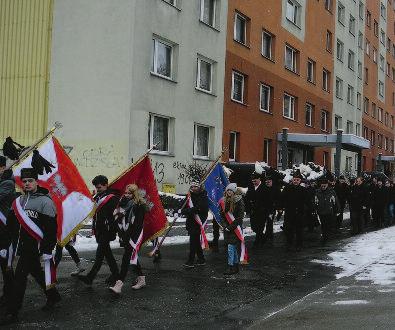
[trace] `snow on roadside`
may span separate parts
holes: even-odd
[[[390,258],[395,254],[395,227],[390,227],[384,229],[364,234],[358,237],[352,242],[346,245],[340,250],[332,252],[328,256],[331,260],[313,260],[313,262],[341,268],[343,270],[335,277],[340,278],[352,275],[359,270],[362,271],[355,277],[360,280],[371,280],[378,284],[395,284],[395,266]],[[384,257],[384,261],[380,260]]]

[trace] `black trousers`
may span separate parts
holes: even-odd
[[[10,298],[12,293],[12,284],[14,276],[13,271],[12,269],[7,268],[8,264],[8,260],[5,258],[0,258],[0,265],[3,277],[3,295],[7,304],[8,304]]]
[[[40,257],[38,251],[22,250],[17,266],[16,266],[13,284],[12,287],[12,296],[11,294],[10,302],[7,307],[7,311],[12,314],[17,314],[20,309],[21,309],[24,296],[26,289],[27,282],[27,278],[29,274],[33,277],[45,293],[49,301],[55,297],[60,295],[59,294],[55,286],[47,290],[46,289],[45,278],[45,274],[40,262]]]
[[[362,210],[351,210],[350,214],[352,229],[352,233],[355,234],[361,233],[364,231],[365,215],[366,213]]]
[[[336,218],[336,229],[340,229],[342,224],[343,220],[345,205],[344,203],[340,203],[340,207],[339,214]]]
[[[190,249],[188,261],[190,262],[194,262],[195,258],[195,254],[197,256],[198,260],[203,260],[205,259],[203,253],[202,248],[200,244],[200,233],[191,232],[189,236],[190,236],[189,241]]]
[[[118,279],[124,282],[125,279],[128,272],[131,258],[133,252],[133,248],[129,245],[128,246],[124,248],[124,252],[121,265],[121,268]],[[140,261],[137,261],[137,265],[132,265],[133,269],[137,276],[143,276],[143,274],[141,266],[139,262]]]
[[[296,237],[296,246],[298,247],[302,247],[303,241],[303,212],[286,211],[285,213],[284,220],[284,227],[286,238],[288,248],[292,245]]]
[[[110,242],[106,241],[104,242],[100,242],[97,247],[96,254],[95,262],[87,276],[89,278],[92,280],[95,278],[101,267],[104,259],[105,258],[108,264],[113,277],[118,279],[119,274],[118,267],[110,246]]]
[[[213,245],[218,246],[218,244],[220,233],[220,229],[219,225],[216,220],[213,220],[212,225],[213,223]]]
[[[334,220],[334,216],[332,215],[319,215],[319,216],[321,223],[322,237],[323,241],[327,241],[330,237],[331,232],[333,228]]]
[[[271,240],[273,239],[273,221],[274,213],[268,213],[266,214],[265,215],[266,221],[266,225],[265,238]]]
[[[380,228],[383,226],[384,220],[384,210],[385,206],[374,206],[372,209],[372,215],[374,223],[376,228]]]
[[[67,243],[64,248],[66,248],[66,249],[69,253],[75,263],[78,264],[80,263],[80,259],[77,252],[73,246],[69,243]],[[55,260],[55,266],[57,267],[59,264],[62,258],[62,253],[63,249],[60,245],[56,245]]]

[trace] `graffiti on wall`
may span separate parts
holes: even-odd
[[[125,163],[125,158],[117,153],[113,145],[103,146],[83,149],[79,152],[72,156],[75,162],[78,167],[89,168],[109,168],[107,169],[123,168]]]

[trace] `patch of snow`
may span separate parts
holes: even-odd
[[[337,301],[332,304],[333,305],[354,305],[362,304],[366,304],[370,303],[366,300],[340,300],[342,301]]]

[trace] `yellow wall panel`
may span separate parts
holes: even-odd
[[[0,147],[7,136],[12,136],[18,143],[29,145],[44,134],[47,128],[48,87],[51,43],[53,0],[0,0]]]

